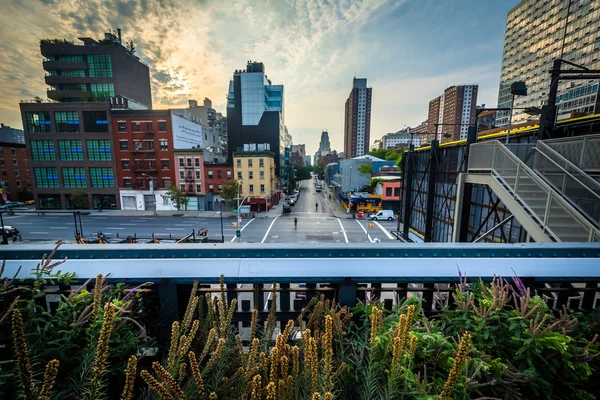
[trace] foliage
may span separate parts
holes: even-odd
[[[293,174],[290,174],[290,177],[288,185],[288,193],[291,193],[297,186],[297,181],[295,173],[291,173]]]
[[[381,159],[389,161],[396,161],[401,158],[402,158],[404,151],[403,149],[372,149],[368,154]]]
[[[135,55],[136,49],[136,47],[132,39],[131,41],[127,41],[125,47],[128,53],[132,55]]]
[[[76,208],[81,209],[89,209],[89,205],[88,196],[87,192],[86,192],[82,190],[74,190],[70,197],[71,202],[73,203]]]
[[[59,39],[55,38],[53,39],[47,38],[45,39],[41,39],[40,41],[40,45],[47,44],[64,44],[73,45],[74,43],[75,42],[65,39]]]
[[[376,177],[375,178],[371,178],[369,186],[371,190],[374,190],[378,184],[384,182],[384,180],[380,178]]]
[[[325,173],[325,165],[323,161],[321,161],[315,166],[314,167],[313,172],[319,176],[323,176]]]
[[[174,203],[178,211],[183,207],[187,206],[189,202],[189,198],[187,198],[185,191],[175,185],[171,185],[165,195],[168,197],[170,201]]]
[[[223,186],[223,189],[221,193],[220,192],[220,197],[227,202],[230,202],[238,197],[238,192],[239,188],[238,185],[238,181],[234,179]]]
[[[312,166],[304,166],[302,167],[297,167],[296,170],[296,179],[299,180],[304,180],[312,178],[311,177]]]
[[[370,164],[364,163],[366,164],[361,164],[357,170],[359,172],[363,174],[371,174],[372,172],[372,165]]]
[[[39,398],[43,392],[53,399],[196,399],[444,399],[593,399],[599,346],[596,342],[600,312],[589,315],[571,315],[564,310],[554,316],[541,297],[535,295],[516,277],[511,284],[498,277],[490,283],[468,281],[462,276],[454,292],[452,305],[437,304],[440,315],[432,320],[422,314],[420,298],[400,299],[392,310],[387,310],[376,300],[358,303],[353,310],[338,305],[323,295],[310,299],[296,321],[282,321],[276,334],[278,286],[273,284],[271,307],[265,321],[259,321],[259,309],[254,309],[245,347],[233,319],[238,300],[228,298],[222,275],[218,296],[202,292],[197,281],[193,284],[186,309],[181,319],[172,323],[170,340],[156,357],[143,360],[148,343],[141,324],[134,319],[152,324],[149,316],[141,314],[148,306],[137,288],[123,293],[124,285],[109,286],[102,275],[61,297],[57,308],[51,312],[45,308],[43,286],[55,284],[70,285],[75,276],[52,270],[63,261],[53,262],[53,255],[44,259],[34,274],[35,278],[11,312],[14,359],[0,365],[0,390],[15,387],[18,395]],[[0,316],[6,315],[6,295],[15,295],[15,285],[8,280],[4,290],[0,285]],[[445,298],[438,294],[436,302]]]

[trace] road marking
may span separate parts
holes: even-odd
[[[254,218],[253,218],[240,229],[240,232],[242,232],[245,228],[246,227],[252,222],[254,221]],[[234,236],[231,241],[232,242],[234,242],[237,238],[237,236]]]
[[[343,226],[340,220],[341,219],[337,219],[338,222],[340,226],[341,230],[342,234],[343,232],[344,238],[346,243],[349,243],[347,236],[347,235]]]
[[[138,224],[136,223],[121,223],[118,225],[123,226],[138,226]]]
[[[279,217],[276,217],[272,222],[269,227],[262,240],[261,243],[264,243],[267,238],[270,231],[272,227],[275,222]]]
[[[126,228],[116,227],[111,227],[107,228],[103,228],[106,230],[123,230]]]
[[[167,231],[180,231],[185,230],[185,228],[166,228]]]
[[[361,221],[355,220],[359,225],[362,229],[367,235],[368,240],[372,243],[373,243],[373,242],[370,236],[367,231],[364,227],[360,222]]]
[[[34,223],[26,222],[19,222],[19,225],[31,225]]]
[[[373,220],[372,222],[380,228],[388,238],[393,240],[395,238],[389,233],[390,232],[386,229],[380,224],[377,221]]]
[[[49,234],[49,232],[28,232],[31,234]]]
[[[69,227],[47,227],[50,229],[69,229]]]

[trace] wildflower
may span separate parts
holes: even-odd
[[[470,333],[465,332],[462,337],[460,341],[458,350],[448,377],[445,383],[441,394],[440,395],[440,400],[450,400],[452,397],[452,393],[457,382],[464,363],[465,362],[470,345],[471,337]]]
[[[331,390],[333,384],[331,379],[332,377],[331,375],[333,352],[332,344],[333,340],[333,320],[331,316],[327,315],[325,318],[325,332],[322,343],[323,353],[324,383],[326,391]]]
[[[258,321],[258,310],[256,309],[255,308],[252,312],[251,326],[250,333],[250,340],[249,340],[251,343],[256,336],[256,332]]]
[[[276,381],[277,379],[278,356],[279,353],[277,347],[276,347],[272,349],[271,354],[271,363],[270,380],[272,381]]]
[[[210,400],[217,400],[218,398],[216,393],[215,392],[211,392],[209,396]]]
[[[146,370],[142,370],[140,374],[142,379],[149,387],[152,390],[162,399],[167,400],[174,400],[174,398],[168,391],[165,387],[164,387],[153,377]]]
[[[178,383],[181,384],[183,381],[186,375],[187,364],[185,363],[181,363],[179,367],[178,376],[177,374],[178,379]]]
[[[318,392],[314,392],[312,398],[312,400],[321,400],[321,396]]]
[[[124,389],[121,396],[121,400],[133,400],[133,394],[136,376],[137,360],[136,356],[132,355],[129,359],[125,372],[126,378]]]
[[[14,348],[16,354],[19,379],[26,398],[32,398],[33,394],[32,375],[27,343],[24,332],[23,321],[21,316],[21,312],[17,309],[15,309],[12,316],[12,324]]]
[[[269,367],[268,369],[269,362],[268,358],[264,352],[261,352],[260,355],[260,365],[261,373],[266,377],[269,372]]]
[[[252,371],[252,369],[253,365],[254,367],[254,362],[258,352],[259,342],[260,342],[258,338],[254,338],[251,344],[249,353],[246,365],[246,374],[248,378]]]
[[[333,400],[334,398],[332,393],[330,392],[326,392],[324,396],[324,400]]]
[[[266,340],[271,340],[277,322],[276,319],[277,295],[277,284],[273,282],[271,296],[272,297],[270,311],[269,309],[269,314],[267,320],[267,324],[265,330],[265,336]]]
[[[318,387],[318,359],[317,346],[315,338],[310,338],[309,345],[311,354],[310,367],[310,371],[311,381],[313,392],[317,391]]]
[[[226,330],[226,334],[229,334],[230,330],[229,327],[230,327],[234,312],[237,310],[237,299],[233,299],[230,305],[229,310],[226,317],[226,326],[229,328]]]
[[[187,332],[191,324],[199,301],[199,297],[192,295],[188,303],[184,316],[182,323],[183,328],[185,333]],[[192,289],[192,294],[195,293],[196,290]],[[197,281],[195,281],[195,286],[197,286]]]
[[[200,371],[199,366],[194,353],[193,352],[189,352],[188,356],[190,361],[190,365],[192,373],[192,375],[196,383],[197,389],[200,392],[201,396],[204,392],[204,389],[202,376]]]
[[[417,343],[418,339],[417,336],[411,336],[410,343],[410,354],[414,357],[417,347]]]
[[[223,301],[218,299],[217,304],[219,323],[219,337],[224,338],[226,337],[230,327],[229,326],[227,322],[227,313],[225,305]]]
[[[288,375],[289,365],[289,360],[287,356],[283,356],[280,358],[281,376],[282,378],[286,377]]]
[[[171,375],[159,362],[156,361],[152,363],[153,370],[161,377],[164,382],[163,385],[167,386],[167,387],[181,399],[186,400],[187,398],[185,394],[178,385],[177,383]]]
[[[49,362],[46,366],[44,377],[44,381],[39,397],[40,400],[50,400],[50,394],[54,385],[57,373],[58,373],[59,361],[54,359]]]
[[[261,375],[256,374],[252,380],[251,385],[251,394],[250,399],[253,400],[258,400],[262,399],[262,380]]]
[[[179,348],[178,353],[179,357],[183,357],[189,349],[193,340],[194,340],[196,334],[199,328],[200,322],[199,320],[195,320],[192,325],[191,329],[188,335],[182,336],[179,344]]]
[[[93,314],[95,314],[100,310],[101,306],[102,296],[103,278],[102,274],[98,274],[96,280],[93,293]]]
[[[300,370],[299,353],[299,348],[295,345],[292,349],[292,371],[294,375],[295,376],[299,375]]]
[[[207,369],[212,367],[220,358],[223,351],[226,343],[225,339],[221,338],[219,340],[216,348],[215,351],[209,360],[206,366]]]
[[[199,359],[200,364],[201,363],[208,353],[212,347],[212,345],[217,333],[215,328],[212,328],[209,332],[208,338],[206,342],[203,350]]]
[[[104,308],[104,314],[103,323],[97,345],[92,372],[92,377],[91,381],[93,386],[97,386],[99,383],[105,371],[106,365],[106,361],[108,356],[109,342],[112,331],[115,308],[112,303],[107,303]]]
[[[170,369],[174,367],[176,358],[179,340],[179,334],[180,326],[178,321],[174,321],[172,325],[171,340],[170,347],[168,355],[167,363],[167,367]]]
[[[377,334],[383,325],[383,312],[376,307],[373,307],[372,312],[370,316],[371,322],[371,326],[370,343],[371,347],[375,347],[376,338]]]
[[[403,351],[401,345],[402,341],[400,337],[394,337],[393,340],[392,364],[392,372],[396,372],[400,364],[401,359]]]
[[[267,385],[266,389],[267,393],[266,399],[269,400],[276,400],[277,398],[276,388],[276,384],[272,381]]]

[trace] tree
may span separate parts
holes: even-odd
[[[74,206],[79,209],[89,209],[89,205],[88,196],[86,192],[82,190],[76,190],[71,194],[70,199]]]
[[[367,163],[360,165],[359,169],[358,167],[358,172],[362,173],[363,174],[371,174],[372,172],[372,165],[370,164],[365,164]]]
[[[288,192],[290,192],[290,193],[295,189],[297,184],[296,181],[295,173],[293,171],[290,175],[289,183],[288,188]]]
[[[133,41],[131,40],[127,42],[125,47],[129,54],[134,55],[135,55],[136,49],[136,47]]]
[[[230,202],[238,197],[238,181],[234,179],[225,185],[224,186],[222,192],[220,193],[220,197],[227,202]]]
[[[314,168],[313,172],[319,176],[323,176],[325,172],[325,166],[324,162],[319,162]]]
[[[168,192],[167,190],[166,196],[170,201],[174,203],[178,211],[180,210],[182,206],[187,206],[189,200],[186,196],[185,192],[179,188],[174,185],[170,185]]]
[[[296,169],[296,176],[298,180],[301,180],[310,179],[311,175],[312,167],[308,166],[304,166]]]

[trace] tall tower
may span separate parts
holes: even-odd
[[[319,150],[322,154],[325,154],[331,151],[330,145],[329,136],[327,131],[323,131],[321,135]]]
[[[372,88],[367,87],[367,78],[353,78],[353,86],[345,105],[344,140],[344,155],[346,159],[361,156],[369,151]]]

